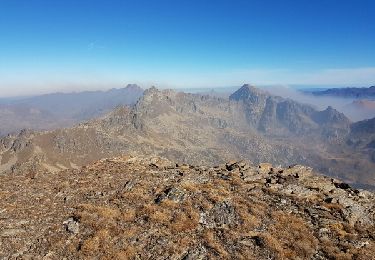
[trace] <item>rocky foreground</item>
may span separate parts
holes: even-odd
[[[69,170],[53,173],[12,174],[0,176],[0,259],[208,259],[373,259],[375,248],[375,195],[371,192],[353,189],[347,184],[313,173],[311,168],[297,165],[286,168],[274,168],[269,164],[254,166],[244,162],[232,162],[211,168],[202,166],[178,165],[162,158],[142,158],[129,156],[102,160],[81,169]]]

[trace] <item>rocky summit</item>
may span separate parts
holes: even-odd
[[[354,189],[346,183],[316,174],[311,168],[299,164],[283,168],[266,163],[253,165],[246,161],[233,161],[213,167],[182,164],[177,164],[161,157],[145,157],[123,156],[109,159],[102,159],[79,169],[72,169],[56,172],[0,175],[0,259],[7,259],[367,259],[373,259],[375,248],[375,193]]]

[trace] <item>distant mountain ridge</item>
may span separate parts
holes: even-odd
[[[0,136],[26,128],[38,130],[54,129],[61,127],[69,127],[79,122],[103,115],[109,112],[117,106],[122,105],[133,105],[143,93],[143,89],[134,84],[128,84],[125,88],[113,89],[106,91],[91,91],[68,93],[56,93],[37,96],[28,98],[11,100],[0,104]]]
[[[107,91],[90,91],[67,93],[55,93],[38,96],[16,102],[16,104],[27,104],[42,109],[48,109],[54,114],[63,116],[68,115],[78,119],[86,119],[91,118],[92,114],[98,114],[110,110],[119,105],[130,104],[134,104],[142,94],[143,90],[138,86],[134,84],[129,84],[124,88],[116,89],[114,88]]]
[[[320,90],[306,91],[306,93],[308,93],[312,94],[316,96],[334,96],[339,97],[358,98],[362,98],[371,97],[375,98],[375,86],[373,86],[366,88],[367,87],[359,88],[354,87],[340,88],[332,88],[324,90]]]

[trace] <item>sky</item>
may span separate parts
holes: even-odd
[[[129,83],[137,83],[144,87],[155,85],[162,88],[213,87],[235,86],[247,83],[258,85],[370,86],[375,84],[375,1],[357,0],[314,0],[253,1],[227,0],[148,0],[121,1],[71,0],[58,1],[42,0],[0,0],[0,96],[25,95],[58,91],[72,91],[121,87]]]

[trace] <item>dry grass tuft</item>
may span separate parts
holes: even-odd
[[[272,249],[279,258],[292,259],[307,259],[311,257],[315,252],[317,248],[318,242],[314,235],[312,230],[308,227],[304,221],[298,217],[292,214],[288,214],[278,211],[271,214],[275,222],[271,225],[269,229],[269,234],[263,237],[270,249]]]
[[[187,213],[185,210],[185,212],[177,214],[173,220],[172,225],[171,223],[171,228],[174,233],[179,232],[184,232],[193,230],[197,228],[198,227],[199,219],[199,214],[193,211],[194,210],[189,210]]]
[[[223,246],[223,243],[217,239],[215,234],[213,230],[206,230],[203,235],[203,238],[205,242],[207,247],[215,252],[220,258],[229,259],[229,254]]]

